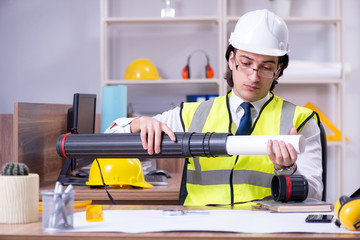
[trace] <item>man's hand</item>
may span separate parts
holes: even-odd
[[[290,144],[286,144],[282,141],[273,140],[269,140],[267,146],[267,153],[269,157],[269,159],[273,162],[275,170],[276,169],[277,170],[292,166],[296,162],[297,158],[297,153],[293,146]],[[297,132],[296,128],[292,128],[290,132],[290,135],[295,135],[298,133]]]
[[[166,124],[159,121],[151,117],[144,116],[133,120],[130,124],[131,132],[136,133],[140,132],[141,139],[143,148],[148,151],[148,154],[151,155],[155,152],[156,153],[160,153],[161,149],[162,132],[165,132],[169,136],[172,141],[176,142],[176,137],[174,133]]]

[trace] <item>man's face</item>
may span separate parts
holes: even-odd
[[[275,78],[277,78],[280,72],[280,67],[278,63],[278,57],[274,56],[261,55],[240,50],[236,50],[235,57],[233,52],[230,53],[229,62],[228,60],[229,67],[232,71],[232,75],[234,84],[233,90],[236,95],[241,98],[245,101],[252,102],[259,100],[266,96]],[[255,71],[251,69],[256,69]],[[269,73],[273,72],[274,74]]]

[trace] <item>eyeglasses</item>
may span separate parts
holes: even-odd
[[[237,64],[235,58],[234,59],[235,67],[237,71],[241,71],[248,75],[250,75],[255,71],[257,71],[258,76],[264,78],[274,78],[280,69],[279,67],[275,72],[274,72],[270,70],[262,69],[256,69],[252,67],[251,66],[249,63],[246,63],[242,61],[240,61],[240,64]]]

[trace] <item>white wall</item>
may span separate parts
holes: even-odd
[[[360,126],[359,122],[360,116],[360,96],[359,92],[360,84],[359,78],[360,74],[360,16],[360,1],[354,0],[349,1],[345,1],[344,11],[345,21],[344,35],[345,55],[345,61],[350,64],[351,70],[350,77],[347,81],[346,86],[346,95],[345,102],[346,106],[345,111],[345,117],[344,134],[349,137],[350,140],[347,145],[346,150],[346,155],[344,172],[346,172],[344,179],[345,184],[344,189],[344,194],[350,195],[352,193],[360,187],[360,176],[359,172],[360,168]]]
[[[19,101],[27,102],[66,103],[72,103],[72,97],[74,92],[93,93],[99,93],[100,85],[100,42],[99,38],[100,26],[99,20],[100,16],[99,1],[95,0],[11,0],[0,0],[0,113],[13,113],[13,103]]]
[[[75,92],[100,94],[100,4],[98,0],[0,0],[0,114],[13,113],[13,103],[18,101],[27,102],[38,102],[72,104],[72,97]],[[360,161],[358,157],[360,153],[360,129],[358,124],[360,103],[358,91],[360,84],[358,77],[360,75],[359,62],[360,49],[359,45],[360,39],[360,0],[345,0],[344,4],[345,18],[345,60],[351,67],[350,77],[347,81],[345,105],[345,129],[344,133],[350,140],[346,149],[347,158],[345,159],[344,194],[348,195],[360,187]],[[292,38],[293,56],[305,59],[310,55],[314,59],[322,60],[334,57],[309,45],[305,48],[295,47],[302,41],[311,41],[307,38]],[[297,14],[312,14],[313,9],[323,9],[324,12],[334,10],[328,9],[327,1],[319,0],[294,0],[295,8],[291,9]],[[171,50],[168,61],[180,68],[184,65],[186,57],[191,49],[176,49],[175,45]],[[329,172],[329,184],[330,200],[335,200],[339,196],[334,196],[336,164],[332,161]],[[328,99],[322,95],[324,88],[316,86],[310,91],[326,102]],[[331,45],[327,36],[323,34],[317,34],[318,40]],[[303,101],[306,101],[306,89],[301,97]],[[172,72],[179,71],[168,64]],[[330,100],[327,108],[332,109],[332,104]],[[160,0],[155,0],[156,4],[160,5]],[[144,99],[149,95],[143,94]],[[159,89],[159,96],[163,90]],[[158,50],[155,44],[153,49]],[[165,103],[170,105],[178,103]],[[304,52],[308,55],[300,55]],[[279,88],[279,92],[285,91]],[[144,11],[140,8],[135,10]],[[145,92],[147,88],[142,88]]]

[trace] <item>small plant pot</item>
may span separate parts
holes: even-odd
[[[0,176],[0,223],[26,223],[35,222],[39,220],[38,202],[39,202],[39,174],[30,174],[29,175],[11,176]]]

